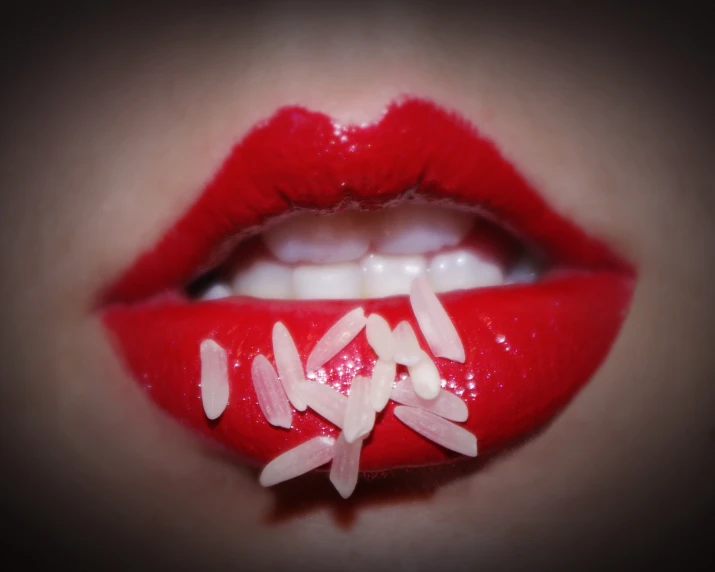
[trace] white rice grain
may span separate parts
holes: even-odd
[[[443,389],[440,389],[437,396],[434,400],[426,400],[420,397],[414,390],[411,380],[408,378],[398,382],[392,390],[391,399],[401,404],[431,412],[441,417],[452,421],[461,422],[466,421],[468,417],[468,409],[466,403],[456,395]]]
[[[477,456],[477,440],[475,436],[465,429],[430,412],[415,408],[401,405],[396,407],[394,411],[398,419],[416,432],[430,440],[448,449],[467,456],[473,457]]]
[[[393,333],[395,348],[393,356],[394,361],[402,365],[409,366],[416,365],[419,361],[422,354],[422,351],[413,328],[407,321],[402,321],[396,327]]]
[[[299,355],[293,339],[290,333],[284,324],[280,322],[276,322],[273,327],[272,336],[273,349],[275,357],[276,365],[281,382],[288,398],[295,409],[303,412],[306,408],[306,404],[300,396],[297,387],[300,382],[305,381],[305,376]]]
[[[335,488],[344,499],[350,497],[354,490],[358,481],[360,452],[362,447],[363,439],[358,439],[350,444],[347,440],[342,432],[335,443],[333,458],[329,477]]]
[[[298,386],[301,397],[310,408],[330,422],[342,429],[344,425],[344,423],[348,400],[346,396],[331,387],[319,382],[303,381]]]
[[[443,357],[461,363],[465,362],[465,350],[458,333],[452,321],[436,295],[424,277],[418,277],[413,280],[410,292],[410,299],[413,311],[423,334],[433,354],[437,357]]]
[[[412,385],[416,394],[423,399],[428,400],[433,400],[437,398],[441,388],[441,378],[435,364],[427,353],[421,350],[421,360],[415,365],[408,367],[409,375],[412,381]]]
[[[306,368],[308,373],[315,372],[351,342],[360,332],[365,327],[367,319],[362,308],[356,308],[338,320],[318,342],[308,358]]]
[[[393,334],[387,321],[381,316],[377,314],[372,314],[367,318],[366,327],[366,336],[369,344],[381,360],[388,361],[393,359],[395,348],[395,343]]]
[[[284,390],[272,365],[264,355],[258,354],[252,362],[251,370],[252,380],[260,408],[268,422],[272,425],[290,429],[292,424],[292,413],[288,399]]]
[[[211,420],[217,419],[224,411],[228,405],[229,397],[228,363],[226,350],[213,340],[207,339],[201,342],[200,349],[201,372],[200,374],[201,398],[206,417]]]
[[[259,476],[259,482],[263,487],[268,487],[304,474],[325,464],[333,458],[335,439],[327,436],[318,436],[280,455],[267,464]]]
[[[345,414],[345,421],[343,429],[346,440],[350,443],[368,435],[374,426],[375,418],[375,411],[372,406],[370,398],[370,379],[360,376],[356,376],[352,381]]]
[[[370,399],[373,409],[377,412],[382,411],[387,404],[393,390],[393,386],[396,376],[396,371],[397,363],[391,360],[387,361],[377,358],[370,381]]]

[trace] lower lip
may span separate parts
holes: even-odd
[[[156,403],[177,419],[230,448],[248,463],[260,465],[316,435],[338,435],[338,429],[311,411],[295,413],[292,430],[273,427],[262,416],[251,381],[250,364],[259,352],[273,361],[271,334],[273,323],[281,321],[290,329],[304,362],[318,339],[343,315],[357,306],[384,316],[392,326],[406,319],[419,331],[407,297],[364,300],[310,301],[281,301],[236,297],[196,304],[177,296],[126,306],[115,306],[105,309],[102,316],[132,374]],[[635,280],[629,274],[608,270],[556,274],[535,284],[506,286],[439,295],[465,344],[466,358],[464,365],[437,358],[436,364],[448,390],[457,394],[468,404],[469,418],[463,425],[477,436],[480,454],[497,451],[533,431],[555,416],[598,369],[616,336],[629,305]],[[424,466],[448,461],[456,456],[410,430],[395,417],[392,402],[378,417],[374,430],[363,446],[360,464],[361,471],[378,471],[401,467]],[[199,344],[209,337],[228,350],[230,402],[217,422],[206,419],[201,401]],[[344,392],[355,375],[370,375],[376,357],[361,334],[319,372],[321,380]]]

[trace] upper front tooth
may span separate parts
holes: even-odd
[[[233,289],[236,294],[265,298],[288,299],[293,298],[292,269],[284,265],[262,259],[258,259],[244,269],[238,272],[233,280]]]
[[[504,272],[499,264],[482,258],[467,249],[459,249],[454,251],[437,255],[433,258],[428,271],[428,279],[435,292],[443,292],[453,290],[495,286],[504,283]]]
[[[426,262],[423,256],[384,256],[371,254],[362,260],[362,267],[364,283],[364,293],[366,297],[385,297],[395,295],[403,295],[409,292],[412,281],[426,272]]]
[[[354,263],[346,263],[342,264],[304,265],[296,267],[293,271],[293,283],[297,299],[348,299],[361,297],[361,271],[359,265]]]
[[[370,236],[366,231],[361,213],[353,212],[345,212],[333,215],[302,214],[288,219],[265,231],[263,237],[266,245],[276,258],[285,263],[307,262],[316,263],[326,263],[343,262],[357,260],[368,251]]]
[[[474,217],[469,213],[421,204],[406,204],[376,213],[373,231],[373,241],[377,251],[386,254],[416,254],[436,251],[448,246],[454,246],[460,243],[468,233],[473,224]]]

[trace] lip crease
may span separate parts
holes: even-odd
[[[555,416],[593,375],[609,351],[625,317],[636,279],[631,265],[599,241],[556,213],[489,141],[464,119],[426,100],[409,98],[392,103],[378,123],[365,126],[339,126],[325,115],[297,107],[285,107],[255,127],[232,150],[217,173],[185,215],[152,247],[98,295],[98,309],[117,350],[132,376],[162,409],[192,428],[228,447],[247,463],[259,465],[319,434],[337,437],[339,430],[310,410],[294,413],[292,430],[271,427],[262,415],[250,378],[251,361],[259,352],[274,361],[271,339],[272,324],[281,320],[293,335],[303,363],[319,338],[343,315],[358,306],[384,316],[393,328],[402,320],[409,321],[426,347],[406,296],[363,300],[266,300],[237,296],[207,302],[192,302],[181,292],[193,279],[225,260],[238,242],[259,231],[265,222],[300,208],[330,213],[344,208],[376,209],[407,196],[472,209],[498,222],[530,244],[559,271],[547,274],[535,283],[450,292],[438,295],[464,341],[466,356],[464,365],[439,358],[434,361],[447,388],[468,403],[469,419],[462,425],[478,437],[480,455],[497,451],[530,434]],[[360,460],[361,472],[438,464],[458,457],[415,433],[396,418],[392,401],[378,417],[373,431],[364,444]],[[200,342],[211,337],[228,351],[231,394],[228,407],[216,422],[206,419],[200,397]],[[353,376],[371,374],[376,356],[361,334],[319,372],[318,378],[346,393]]]

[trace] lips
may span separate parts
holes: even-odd
[[[536,283],[449,292],[439,296],[465,344],[465,364],[438,358],[434,361],[447,388],[466,401],[470,415],[463,426],[477,436],[480,454],[496,451],[534,431],[555,416],[591,377],[606,355],[624,319],[635,281],[632,268],[609,248],[554,212],[493,144],[460,117],[424,100],[408,99],[392,104],[378,124],[360,127],[336,125],[329,117],[297,107],[283,108],[267,121],[255,127],[233,150],[191,209],[151,248],[99,295],[100,312],[117,350],[133,377],[159,406],[181,422],[227,446],[248,464],[262,464],[317,435],[337,436],[339,430],[312,411],[294,412],[292,430],[273,427],[263,417],[251,381],[251,361],[259,353],[274,361],[271,338],[273,323],[282,321],[293,335],[303,363],[321,336],[342,316],[359,305],[386,318],[392,327],[404,319],[411,323],[425,347],[407,297],[361,300],[262,300],[241,296],[195,303],[182,293],[191,280],[225,260],[239,241],[255,233],[269,220],[299,208],[330,212],[346,208],[375,209],[405,197],[451,204],[485,214],[527,242],[558,269]],[[453,459],[457,456],[415,433],[396,419],[392,402],[379,416],[360,456],[361,471],[430,465]],[[208,421],[201,404],[199,346],[204,339],[212,339],[228,351],[230,404],[218,420]],[[323,368],[320,379],[346,393],[354,375],[370,375],[377,356],[361,334]]]

